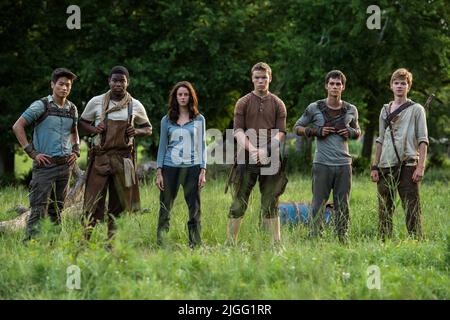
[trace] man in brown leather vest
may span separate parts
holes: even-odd
[[[98,221],[104,219],[106,194],[109,193],[107,216],[108,216],[108,237],[112,238],[114,229],[114,220],[122,211],[135,211],[140,209],[140,202],[138,184],[136,173],[136,164],[134,160],[134,136],[143,136],[151,134],[152,128],[143,105],[137,100],[131,97],[127,90],[130,81],[128,70],[122,66],[117,66],[112,69],[108,79],[111,90],[106,93],[95,97],[90,100],[81,116],[79,124],[81,131],[96,135],[89,152],[89,156],[84,201],[84,209],[86,216],[87,229],[86,236],[89,240],[92,229]],[[136,124],[140,128],[135,128]]]

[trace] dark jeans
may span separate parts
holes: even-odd
[[[37,230],[37,224],[41,218],[44,218],[46,211],[50,218],[54,223],[59,224],[61,220],[60,214],[64,206],[64,201],[67,193],[68,183],[70,176],[70,167],[66,164],[56,165],[54,164],[47,167],[33,165],[32,174],[32,179],[30,183],[30,190],[29,197],[31,212],[27,221],[26,232],[26,238],[30,238],[36,234]]]
[[[189,246],[195,246],[201,244],[201,214],[200,191],[198,186],[198,182],[200,171],[200,166],[182,167],[172,167],[164,166],[162,171],[164,186],[164,191],[160,192],[160,207],[157,231],[157,238],[158,244],[162,243],[163,232],[167,232],[169,230],[170,222],[170,215],[173,204],[178,192],[179,186],[183,185],[184,197],[188,206],[189,218],[187,223],[189,242]]]
[[[400,196],[402,204],[406,214],[406,226],[409,234],[418,239],[422,239],[421,214],[422,216],[419,193],[419,184],[412,181],[412,176],[417,166],[402,166],[400,167],[384,168],[380,170],[380,178],[377,185],[378,189],[379,211],[379,234],[382,239],[392,236],[393,228],[393,223],[392,219],[395,208],[395,201],[397,190]]]
[[[283,190],[279,190],[280,180],[283,177],[278,174],[274,175],[262,175],[260,172],[261,168],[256,165],[239,165],[240,178],[236,182],[234,186],[235,187],[232,204],[229,213],[229,218],[239,218],[243,216],[248,206],[248,200],[255,184],[259,179],[259,187],[261,195],[261,216],[268,219],[278,217],[278,199]]]
[[[325,207],[329,197],[331,190],[333,190],[334,218],[335,231],[341,240],[345,239],[347,232],[350,218],[349,211],[349,197],[351,189],[352,171],[351,165],[335,166],[330,166],[317,163],[313,164],[312,175],[312,187],[313,195],[311,221],[311,235],[315,236],[320,233],[323,227],[323,218]]]

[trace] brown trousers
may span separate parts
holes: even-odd
[[[278,209],[278,202],[279,198],[284,191],[287,183],[287,179],[285,173],[281,171],[274,175],[265,175],[261,174],[261,167],[251,164],[240,164],[238,167],[238,173],[236,181],[234,181],[234,188],[233,201],[229,211],[229,218],[234,218],[234,219],[243,217],[247,209],[250,195],[257,181],[259,181],[259,187],[261,195],[261,206],[260,217],[268,219],[276,218],[279,214]]]
[[[382,168],[380,171],[380,178],[377,185],[378,189],[379,211],[379,234],[382,239],[386,237],[392,237],[393,229],[393,213],[395,209],[395,201],[397,190],[400,196],[401,202],[406,214],[406,226],[409,234],[418,239],[422,239],[421,214],[422,216],[419,193],[419,184],[412,181],[412,176],[417,166],[402,166],[400,167]]]
[[[122,211],[136,211],[140,209],[140,204],[139,189],[137,181],[134,185],[126,188],[125,181],[124,158],[130,158],[132,149],[127,143],[125,136],[125,132],[127,125],[127,121],[114,121],[107,119],[107,125],[106,136],[101,146],[92,148],[90,152],[89,167],[88,167],[84,200],[84,209],[87,221],[87,225],[91,228],[95,226],[97,222],[105,218],[105,205],[107,193],[109,193],[107,214],[108,222],[108,234],[111,238],[115,226],[114,219],[119,216]]]

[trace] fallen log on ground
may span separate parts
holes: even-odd
[[[70,213],[74,214],[79,210],[66,210],[73,207],[78,206],[82,203],[84,191],[85,179],[85,172],[79,168],[79,166],[75,163],[72,170],[72,177],[74,180],[72,187],[68,191],[65,202],[65,208],[62,213],[65,214]],[[26,228],[26,223],[30,214],[30,208],[25,207],[21,205],[17,205],[13,210],[19,214],[17,217],[10,220],[2,221],[0,223],[0,232],[11,231],[17,231]]]
[[[75,163],[72,170],[72,178],[74,180],[67,194],[65,202],[65,208],[62,213],[62,215],[73,214],[77,214],[81,212],[83,200],[85,181],[85,171],[81,170],[77,164]],[[0,232],[21,230],[26,227],[26,223],[30,214],[30,208],[19,205],[12,209],[12,210],[18,213],[18,217],[4,221],[0,221]],[[156,162],[152,161],[141,165],[137,167],[137,173],[138,179],[144,179],[152,170],[156,170]]]

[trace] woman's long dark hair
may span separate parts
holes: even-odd
[[[180,87],[186,88],[189,92],[189,103],[188,101],[189,119],[193,119],[199,114],[198,109],[198,101],[196,93],[191,83],[187,81],[181,81],[176,84],[171,90],[169,97],[168,110],[168,116],[171,121],[176,123],[180,115],[179,106],[177,99],[177,92]]]

